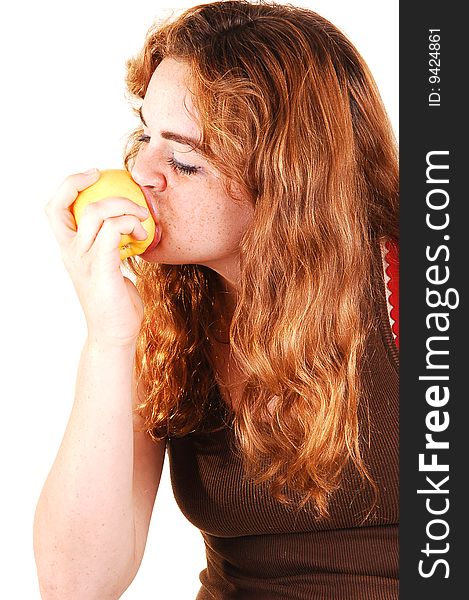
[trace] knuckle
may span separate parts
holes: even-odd
[[[112,231],[114,228],[116,219],[111,218],[107,218],[103,220],[102,228],[106,231]]]
[[[76,176],[72,175],[68,175],[70,176],[66,177],[62,184],[60,188],[65,193],[69,194],[73,192],[76,188],[74,177]]]
[[[106,239],[112,243],[120,238],[121,233],[120,232],[120,228],[116,222],[116,219],[106,219],[103,223],[101,229],[101,236],[99,237]]]
[[[95,216],[99,215],[100,211],[100,205],[98,201],[87,204],[83,209],[83,216],[87,215],[88,216]]]

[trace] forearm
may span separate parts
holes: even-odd
[[[121,584],[134,567],[135,540],[133,489],[133,428],[132,409],[134,348],[130,346],[120,347],[107,346],[88,340],[83,350],[78,371],[75,401],[62,443],[39,500],[35,519],[35,548],[40,579],[47,585],[48,580],[63,587],[60,593],[81,593],[69,597],[94,598],[93,590],[109,590],[110,599]]]

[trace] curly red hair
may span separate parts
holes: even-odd
[[[373,321],[371,275],[373,245],[381,238],[398,239],[398,179],[396,143],[384,108],[369,70],[353,45],[334,25],[310,10],[264,2],[256,3],[235,0],[198,6],[149,31],[143,50],[128,63],[127,85],[134,98],[143,99],[153,71],[164,58],[171,57],[186,62],[202,135],[200,150],[230,182],[243,187],[255,206],[253,222],[242,241],[240,251],[241,276],[238,300],[231,322],[230,339],[233,355],[244,377],[244,392],[232,417],[238,444],[249,472],[259,481],[270,480],[273,495],[286,501],[290,489],[299,493],[304,503],[313,501],[320,515],[326,515],[329,495],[338,486],[344,466],[351,460],[364,478],[373,483],[362,458],[359,435],[358,408],[361,397],[360,366],[368,333]],[[149,393],[138,410],[145,419],[145,428],[156,438],[189,434],[207,422],[207,415],[219,399],[211,355],[213,336],[212,323],[219,307],[220,276],[200,265],[155,265],[135,259],[132,264],[147,311],[139,342],[138,367]],[[129,165],[139,145],[132,139],[126,156]]]

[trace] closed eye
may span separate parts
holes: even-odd
[[[177,173],[187,175],[191,175],[197,173],[201,167],[190,165],[185,164],[178,161],[172,155],[167,161],[173,170]],[[151,137],[145,134],[141,134],[136,138],[137,142],[145,143],[149,143],[151,141]]]
[[[189,165],[183,164],[178,161],[172,156],[167,162],[172,168],[174,170],[178,173],[186,174],[187,175],[191,175],[197,173],[200,169],[200,167]]]

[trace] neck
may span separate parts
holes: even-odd
[[[236,304],[239,287],[240,275],[239,256],[235,254],[229,257],[224,259],[221,261],[207,262],[202,264],[214,271],[220,276],[221,288],[224,294],[231,297],[234,305]]]

